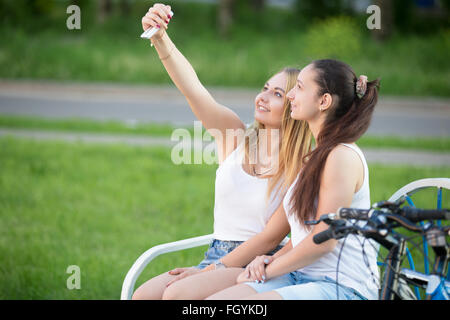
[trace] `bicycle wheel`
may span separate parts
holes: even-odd
[[[388,200],[393,202],[404,196],[406,199],[406,205],[413,207],[417,207],[430,209],[434,207],[438,209],[442,208],[444,190],[450,190],[450,178],[427,178],[414,181],[404,186],[395,192]],[[428,245],[425,237],[422,237],[423,243],[422,247],[423,253],[423,272],[429,274],[430,270]],[[406,255],[410,269],[415,270],[418,263],[414,263],[413,256],[408,248],[406,248]],[[413,287],[416,298],[420,300],[421,296],[420,291],[418,287]],[[433,193],[436,197],[433,205]],[[447,279],[450,275],[450,270],[447,277]],[[437,223],[442,224],[439,220]],[[422,269],[422,265],[420,265],[420,269]]]

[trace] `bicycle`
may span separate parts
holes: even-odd
[[[177,252],[188,249],[208,245],[213,238],[213,233],[195,237],[157,245],[150,248],[140,255],[127,272],[122,284],[121,299],[126,300],[131,299],[133,293],[135,282],[145,268],[158,256],[172,252]],[[421,203],[420,197],[427,200],[426,203],[428,203],[431,196],[430,192],[437,190],[437,208],[442,208],[443,190],[450,190],[450,178],[425,178],[413,181],[401,187],[390,196],[388,200],[392,202],[397,200],[401,197],[405,197],[410,206],[415,206],[414,202]],[[429,274],[428,259],[428,244],[424,236],[423,246],[424,256],[425,274]],[[409,269],[414,271],[415,267],[410,250],[406,246],[406,255],[410,265]],[[419,287],[415,286],[414,290],[417,299],[420,299]],[[290,239],[287,237],[283,241],[284,244]],[[386,266],[383,262],[380,266]],[[413,195],[418,197],[413,199]]]
[[[368,239],[372,239],[388,250],[388,254],[384,263],[385,269],[380,291],[380,300],[404,299],[411,300],[419,299],[420,295],[414,294],[409,286],[424,288],[427,300],[450,300],[450,273],[447,268],[450,258],[450,248],[446,238],[450,233],[450,227],[433,221],[450,220],[450,209],[435,209],[427,210],[400,206],[406,202],[406,197],[402,196],[396,201],[384,201],[376,203],[370,209],[340,208],[336,213],[324,214],[318,220],[308,221],[307,224],[312,225],[324,222],[330,226],[328,229],[314,236],[313,240],[317,245],[331,239],[342,239],[351,234],[358,234]],[[432,270],[430,274],[418,272],[412,268],[401,268],[402,259],[406,256],[407,243],[412,238],[394,230],[400,227],[422,235],[435,253],[435,258]],[[424,220],[431,220],[424,224]]]

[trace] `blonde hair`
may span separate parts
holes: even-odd
[[[291,111],[291,107],[289,99],[285,96],[280,134],[281,138],[279,149],[280,150],[278,159],[279,163],[278,170],[269,178],[267,192],[267,199],[271,198],[272,194],[282,196],[286,193],[287,189],[294,181],[303,164],[303,158],[311,149],[311,132],[306,121],[292,119],[290,115]],[[253,124],[245,131],[245,159],[251,159],[251,154],[250,150],[255,150],[259,142],[259,131],[265,128],[263,124],[255,120]],[[287,77],[286,89],[286,93],[292,89],[296,84],[298,75],[300,70],[293,68],[284,68],[279,73],[286,73]],[[254,170],[255,164],[250,163],[250,167]]]

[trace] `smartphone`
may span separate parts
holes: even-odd
[[[141,38],[150,39],[159,29],[160,28],[152,27],[146,30],[141,34]],[[172,16],[174,15],[172,11],[170,13],[171,17]]]

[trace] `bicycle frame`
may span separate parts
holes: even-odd
[[[428,281],[426,292],[427,298],[427,300],[450,300],[450,282],[445,280],[443,278],[436,275],[430,275]]]
[[[406,253],[406,240],[399,235],[396,234],[383,237],[378,234],[371,235],[371,238],[378,242],[387,249],[389,250],[385,265],[386,265],[385,273],[383,279],[380,295],[380,300],[392,300],[398,298],[405,298],[410,299],[415,297],[409,287],[402,286],[401,279],[416,286],[420,286],[426,288],[426,300],[450,300],[450,282],[445,280],[450,255],[450,251],[445,240],[445,233],[436,228],[430,227],[425,231],[425,236],[436,255],[435,262],[433,268],[433,274],[429,275],[418,272],[413,270],[405,269],[400,270],[401,259]]]
[[[398,277],[400,269],[401,261],[401,257],[405,254],[406,250],[406,241],[403,239],[398,239],[392,238],[397,241],[390,242],[388,250],[390,251],[386,260],[386,267],[383,279],[383,286],[381,287],[380,298],[382,300],[392,300],[396,297],[398,290],[399,284]]]

